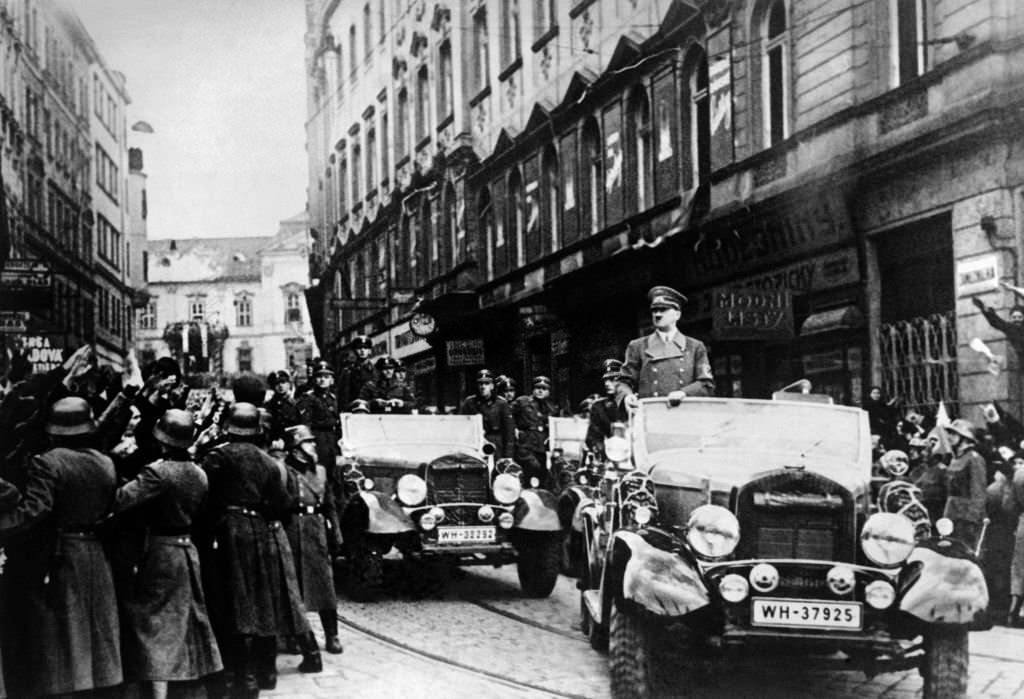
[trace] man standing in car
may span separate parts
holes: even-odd
[[[667,396],[678,400],[686,396],[708,396],[714,393],[714,381],[706,347],[701,341],[684,335],[677,328],[682,306],[687,300],[683,294],[668,286],[654,286],[648,293],[654,331],[649,335],[631,341],[627,347],[623,364],[623,373],[635,382],[638,397]]]
[[[496,395],[494,379],[490,370],[482,369],[477,373],[477,393],[465,399],[460,408],[460,414],[479,414],[483,416],[485,438],[495,446],[495,459],[511,458],[515,442],[515,430],[510,407],[504,399]]]
[[[364,384],[374,379],[375,375],[374,365],[370,358],[373,346],[371,340],[366,335],[360,335],[354,339],[351,346],[356,358],[355,362],[343,370],[340,375],[337,390],[338,404],[342,406],[349,406],[353,400],[359,399]]]
[[[547,442],[549,435],[548,417],[560,417],[561,411],[550,399],[551,380],[545,376],[536,376],[533,381],[533,390],[531,395],[518,397],[512,407],[513,418],[517,431],[517,442],[514,460],[523,468],[524,487],[547,487],[548,478],[547,459]]]

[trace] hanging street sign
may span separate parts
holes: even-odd
[[[24,311],[49,308],[52,304],[52,274],[49,267],[45,262],[35,259],[7,259],[0,270],[0,310]]]
[[[0,334],[17,334],[26,333],[28,329],[28,322],[30,317],[30,313],[26,311],[0,311]]]

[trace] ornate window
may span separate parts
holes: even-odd
[[[488,85],[490,72],[489,63],[489,43],[486,5],[482,4],[473,17],[473,52],[476,68],[474,72],[475,92],[479,92]]]
[[[479,225],[478,229],[480,238],[480,244],[483,250],[487,251],[486,274],[488,279],[493,278],[494,268],[495,248],[497,244],[494,215],[489,187],[484,186],[479,194],[477,205],[477,218]]]
[[[534,0],[533,14],[534,16],[534,41],[541,39],[548,32],[556,26],[556,5],[555,0]]]
[[[237,348],[237,364],[238,372],[251,372],[253,369],[253,352],[252,348],[246,345]]]
[[[450,42],[446,41],[441,46],[439,50],[439,66],[440,76],[438,87],[439,91],[438,108],[438,122],[442,121],[454,112],[452,51]]]
[[[695,186],[708,177],[710,173],[710,141],[711,137],[710,114],[709,78],[707,56],[703,49],[695,47],[687,58],[689,97],[689,106],[688,113],[692,185]]]
[[[502,67],[506,68],[521,57],[521,33],[519,0],[502,0],[502,14],[501,49]]]
[[[253,324],[253,318],[252,297],[247,294],[242,294],[237,296],[234,302],[236,318],[236,326],[241,327],[251,327]]]
[[[189,310],[189,317],[192,322],[203,322],[205,319],[205,303],[206,297],[202,295],[188,296]]]
[[[627,113],[627,134],[630,163],[632,167],[635,186],[631,197],[634,208],[634,213],[646,210],[652,204],[652,158],[650,105],[645,89],[641,84],[632,89],[629,99]]]
[[[544,150],[542,165],[542,180],[544,213],[546,214],[545,231],[549,237],[549,244],[547,252],[553,252],[559,250],[561,237],[561,221],[560,214],[562,210],[561,178],[558,157],[554,146],[549,144]]]
[[[369,3],[365,3],[363,10],[364,38],[364,50],[368,64],[372,53],[372,48],[373,44],[372,35],[371,9]]]
[[[416,136],[417,142],[425,138],[429,132],[428,126],[429,112],[429,81],[428,70],[426,66],[422,66],[417,75],[416,114],[415,113],[416,131]]]
[[[355,24],[351,24],[349,32],[349,40],[350,44],[349,49],[350,73],[353,79],[355,78],[357,72],[358,62],[358,57],[356,41],[357,41],[357,29]]]
[[[511,173],[508,180],[508,214],[506,228],[507,232],[507,242],[510,248],[509,257],[510,264],[515,267],[522,266],[524,262],[525,243],[524,238],[524,196],[522,179],[519,171],[516,167]]]
[[[789,37],[786,6],[784,0],[775,0],[767,9],[762,20],[763,31],[762,74],[762,105],[764,140],[765,147],[769,147],[787,138],[789,134]]]
[[[452,266],[457,265],[461,257],[459,234],[458,216],[456,204],[456,194],[454,186],[449,182],[446,186],[444,192],[445,229],[446,238],[445,242],[447,249],[446,262]]]
[[[300,292],[296,291],[288,291],[285,296],[285,323],[302,323],[302,300]]]
[[[352,194],[353,206],[359,202],[361,195],[360,185],[361,165],[361,147],[357,142],[352,149],[352,175],[351,179],[352,187]]]
[[[347,158],[341,158],[339,162],[337,183],[339,206],[339,218],[344,218],[348,212],[347,188],[348,180]]]
[[[404,88],[398,92],[397,103],[397,119],[395,127],[395,148],[396,156],[400,159],[408,153],[409,113],[408,91]]]
[[[143,330],[154,330],[157,326],[157,305],[155,300],[150,300],[139,312],[138,327]]]
[[[370,128],[367,133],[366,181],[367,189],[368,192],[376,186],[376,176],[375,169],[377,149],[376,144],[376,133],[374,129]]]
[[[891,81],[893,88],[901,85],[925,72],[927,56],[926,50],[927,44],[926,5],[925,0],[890,0],[890,24],[892,28],[891,53]]]
[[[586,190],[585,199],[585,205],[583,211],[585,222],[584,230],[594,234],[601,229],[602,214],[601,207],[601,194],[603,190],[603,168],[601,136],[596,119],[591,117],[583,124],[580,154],[581,158],[581,171],[583,175],[583,184]]]

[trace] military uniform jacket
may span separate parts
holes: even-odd
[[[265,406],[270,416],[270,431],[269,435],[271,439],[285,439],[285,429],[303,423],[297,402],[293,397],[283,396],[275,393]]]
[[[969,448],[953,458],[946,472],[947,486],[947,497],[944,516],[954,520],[970,521],[980,525],[985,515],[987,469],[984,458],[973,448]]]
[[[347,409],[351,402],[359,398],[364,384],[375,379],[376,373],[372,361],[368,359],[350,366],[342,372],[337,383],[338,402]]]
[[[593,453],[603,457],[604,453],[604,440],[611,435],[611,427],[614,422],[628,422],[628,413],[624,401],[619,402],[613,397],[607,396],[591,404],[588,429],[585,441],[587,448]]]
[[[480,414],[483,418],[484,431],[486,439],[494,444],[496,449],[495,458],[511,458],[515,442],[515,428],[509,404],[501,397],[493,396],[487,399],[477,395],[473,395],[466,398],[463,402],[459,412],[464,415]]]
[[[407,384],[394,380],[388,382],[382,378],[374,381],[369,381],[363,385],[359,397],[369,402],[373,413],[410,413],[414,405],[414,397]],[[403,404],[401,408],[392,408],[384,403],[394,399],[402,400]]]
[[[314,431],[335,433],[340,429],[339,414],[337,399],[333,393],[313,390],[306,393],[298,400],[297,407],[302,423],[307,425]]]
[[[714,392],[713,376],[705,344],[679,332],[668,342],[663,341],[658,333],[654,333],[631,341],[626,350],[623,369],[636,383],[638,397],[665,396],[674,391],[683,391],[690,396],[708,396]]]
[[[537,452],[547,451],[547,441],[549,434],[548,418],[560,416],[560,410],[552,402],[538,400],[530,395],[524,395],[516,399],[512,407],[513,418],[517,432],[517,445],[519,449]]]
[[[336,510],[324,467],[317,465],[314,471],[304,470],[309,467],[289,457],[287,461],[289,473],[289,486],[296,503],[294,515],[287,521],[286,530],[294,561],[298,584],[304,604],[309,611],[334,610],[337,603],[335,594],[330,550],[339,548],[340,542]]]

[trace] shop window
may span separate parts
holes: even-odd
[[[483,187],[478,197],[477,212],[478,227],[482,249],[487,250],[486,273],[487,279],[493,278],[494,272],[494,262],[497,244],[494,215],[489,188]]]
[[[789,136],[788,118],[789,82],[789,35],[787,23],[787,12],[784,0],[776,0],[767,9],[763,16],[762,87],[762,114],[765,147],[769,147],[782,141]]]
[[[637,85],[630,94],[627,111],[627,135],[628,161],[633,172],[634,186],[630,188],[630,202],[633,208],[633,213],[644,211],[652,204],[652,165],[650,104],[643,85]]]
[[[691,169],[689,173],[692,177],[691,186],[695,186],[706,180],[710,173],[710,145],[711,137],[709,83],[708,63],[706,53],[699,47],[692,50],[687,59],[689,95],[689,106],[688,113]]]
[[[559,161],[554,145],[549,144],[543,152],[542,171],[543,203],[545,217],[545,229],[549,242],[547,252],[556,252],[560,247],[562,199]]]
[[[508,212],[506,225],[508,244],[511,249],[508,251],[510,263],[517,268],[524,264],[525,239],[524,220],[524,196],[522,179],[518,169],[513,169],[508,180]]]
[[[890,26],[892,27],[891,74],[892,87],[897,87],[924,73],[926,69],[927,45],[926,4],[925,0],[890,0]]]
[[[601,229],[601,194],[603,190],[603,157],[600,131],[596,119],[590,118],[583,124],[581,144],[581,170],[584,174],[582,183],[585,189],[584,197],[586,204],[583,210],[585,221],[584,230],[594,234]]]

